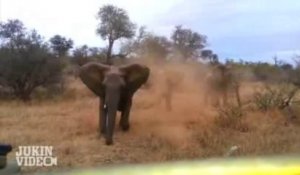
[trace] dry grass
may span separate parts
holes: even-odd
[[[116,127],[114,138],[115,144],[111,146],[105,146],[103,138],[99,138],[97,130],[98,124],[98,99],[85,88],[79,80],[70,79],[67,92],[61,97],[47,101],[33,101],[30,105],[14,101],[0,103],[0,142],[11,143],[15,148],[20,145],[54,145],[54,153],[58,158],[58,167],[47,168],[25,168],[24,172],[47,171],[55,169],[63,169],[99,166],[109,164],[159,162],[171,160],[194,159],[216,156],[223,156],[231,146],[236,145],[240,147],[236,155],[258,155],[292,153],[300,151],[300,127],[293,125],[284,126],[284,117],[280,113],[275,111],[267,113],[252,112],[241,118],[242,122],[247,126],[247,130],[238,130],[230,128],[219,127],[214,120],[217,115],[217,111],[203,103],[201,89],[201,78],[196,82],[194,68],[188,65],[184,66],[173,65],[168,67],[152,67],[151,84],[150,89],[142,89],[134,96],[134,103],[131,115],[131,129],[128,133],[124,133]],[[184,78],[172,98],[172,111],[168,111],[164,103],[160,103],[165,86],[164,78],[170,68],[182,73]],[[252,91],[251,85],[247,84],[242,87],[242,95],[247,98]],[[14,158],[14,152],[9,157]]]

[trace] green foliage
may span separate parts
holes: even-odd
[[[166,60],[167,57],[171,50],[172,45],[171,41],[167,38],[163,36],[159,36],[154,34],[147,31],[146,32],[146,28],[142,26],[139,30],[137,34],[133,39],[123,42],[121,46],[120,54],[126,56],[130,55],[132,57],[136,57],[140,58],[149,59],[149,58],[155,61],[161,61]]]
[[[94,47],[89,48],[87,45],[83,45],[78,47],[73,50],[73,55],[71,59],[71,63],[75,64],[80,66],[90,61],[96,61],[96,60],[104,63],[105,54],[106,50],[104,49],[102,50],[98,48]]]
[[[25,37],[24,36],[24,27],[22,22],[18,20],[14,19],[16,20],[8,20],[8,22],[6,23],[0,23],[0,31],[1,41],[3,45],[3,42],[9,42],[10,40],[14,40],[16,43],[17,38]]]
[[[144,40],[142,41],[141,46],[141,51],[143,55],[147,56],[151,56],[159,60],[165,59],[167,56],[169,52],[170,45],[171,45],[167,38],[165,37],[158,36],[151,34],[147,36],[146,36]]]
[[[292,99],[295,96],[298,89],[298,88],[293,87],[286,85],[282,85],[278,87],[270,86],[266,85],[264,89],[261,90],[256,92],[253,96],[253,101],[257,109],[261,110],[262,111],[266,111],[274,109],[281,109],[285,108]]]
[[[167,59],[172,59],[177,58],[181,60],[187,60],[191,59],[196,60],[201,57],[201,50],[205,47],[206,43],[206,36],[199,34],[198,33],[186,28],[182,28],[181,26],[177,26],[172,34],[170,39],[166,37],[157,35],[153,33],[146,31],[146,29],[143,25],[139,30],[136,36],[132,39],[122,44],[121,49],[121,53],[135,57],[150,58],[154,58],[154,61],[159,61]],[[218,60],[218,56],[212,53],[210,56],[212,60]]]
[[[172,34],[171,38],[173,42],[174,48],[182,57],[185,60],[197,58],[199,58],[201,54],[200,52],[206,45],[207,40],[206,36],[200,34],[189,29],[182,28],[182,26],[176,26],[176,27],[173,33]]]
[[[72,62],[76,64],[81,66],[82,65],[88,62],[88,46],[86,45],[85,45],[75,48],[74,52],[73,50],[73,55]]]
[[[135,26],[136,25],[131,22],[127,13],[125,10],[112,5],[103,5],[105,6],[101,7],[98,13],[98,18],[101,22],[97,30],[97,32],[104,40],[108,39],[111,40],[116,40],[120,38],[130,38],[134,36],[135,32]]]
[[[101,60],[101,59],[105,58],[106,49],[95,47],[92,47],[88,48],[88,53],[89,57],[96,58]]]
[[[212,64],[216,64],[219,63],[218,55],[213,53],[213,51],[208,49],[206,50],[202,50],[201,53],[201,57],[205,59],[210,60],[208,61]]]
[[[100,21],[100,23],[97,29],[97,34],[101,36],[103,40],[108,40],[107,59],[107,63],[110,64],[112,63],[111,60],[112,49],[115,41],[122,38],[132,38],[135,34],[136,25],[130,21],[129,17],[126,11],[125,10],[112,5],[103,5],[105,6],[101,7],[97,15],[97,17]]]
[[[286,83],[295,85],[299,87],[300,87],[300,70],[299,66],[294,67],[294,66],[288,63],[281,61],[276,60],[276,64],[265,63],[261,62],[245,62],[241,60],[239,62],[235,62],[232,60],[226,60],[232,65],[233,65],[238,68],[240,73],[244,76],[246,76],[252,80],[254,80],[270,84]]]
[[[260,63],[253,67],[253,71],[255,76],[259,81],[272,82],[279,82],[284,79],[283,78],[282,76],[283,76],[282,72],[280,68],[269,64],[267,63]]]
[[[54,36],[50,39],[51,47],[54,53],[57,57],[61,57],[66,56],[68,52],[73,46],[73,41],[70,39],[66,39],[66,38],[59,35],[56,35]]]
[[[0,39],[1,43],[0,52],[0,85],[9,89],[13,95],[25,101],[29,100],[33,91],[38,87],[43,86],[48,86],[62,82],[62,70],[63,68],[60,60],[51,54],[47,43],[43,41],[43,38],[34,30],[30,31],[26,30],[22,23],[17,20],[11,20],[6,23],[0,23]]]

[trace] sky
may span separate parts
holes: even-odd
[[[112,4],[124,9],[128,12],[130,19],[139,26],[145,25],[149,31],[169,37],[171,33],[176,25],[182,25],[208,37],[209,48],[219,55],[221,59],[233,58],[237,60],[241,59],[249,61],[267,61],[272,62],[274,55],[287,62],[291,61],[293,56],[300,53],[300,1],[292,0],[181,0],[73,0],[0,0],[0,20],[5,21],[8,19],[19,19],[24,23],[27,28],[34,28],[47,39],[56,34],[59,34],[74,40],[76,46],[86,44],[90,46],[102,47],[107,44],[95,33],[98,22],[96,18],[96,14],[101,6],[107,4]]]

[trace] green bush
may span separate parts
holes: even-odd
[[[39,87],[49,87],[61,83],[63,80],[62,72],[63,68],[62,60],[54,56],[51,52],[48,43],[44,42],[42,37],[34,30],[30,31],[26,30],[21,22],[17,20],[10,20],[6,23],[0,23],[0,86],[9,89],[14,96],[24,101],[27,101],[31,99],[31,94]]]
[[[285,85],[273,86],[266,85],[262,90],[256,92],[253,97],[253,101],[257,109],[258,109],[262,111],[266,111],[274,109],[281,109],[285,108],[296,94],[298,88],[289,85]]]

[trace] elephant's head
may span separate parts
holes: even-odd
[[[92,91],[98,96],[99,96],[106,107],[104,111],[105,111],[105,131],[107,144],[108,143],[112,142],[112,137],[115,123],[115,119],[118,108],[121,111],[120,106],[126,105],[126,101],[131,99],[134,94],[143,84],[147,82],[150,72],[149,68],[145,66],[138,64],[131,64],[123,66],[109,66],[94,62],[90,62],[80,67],[79,75],[84,84]]]

